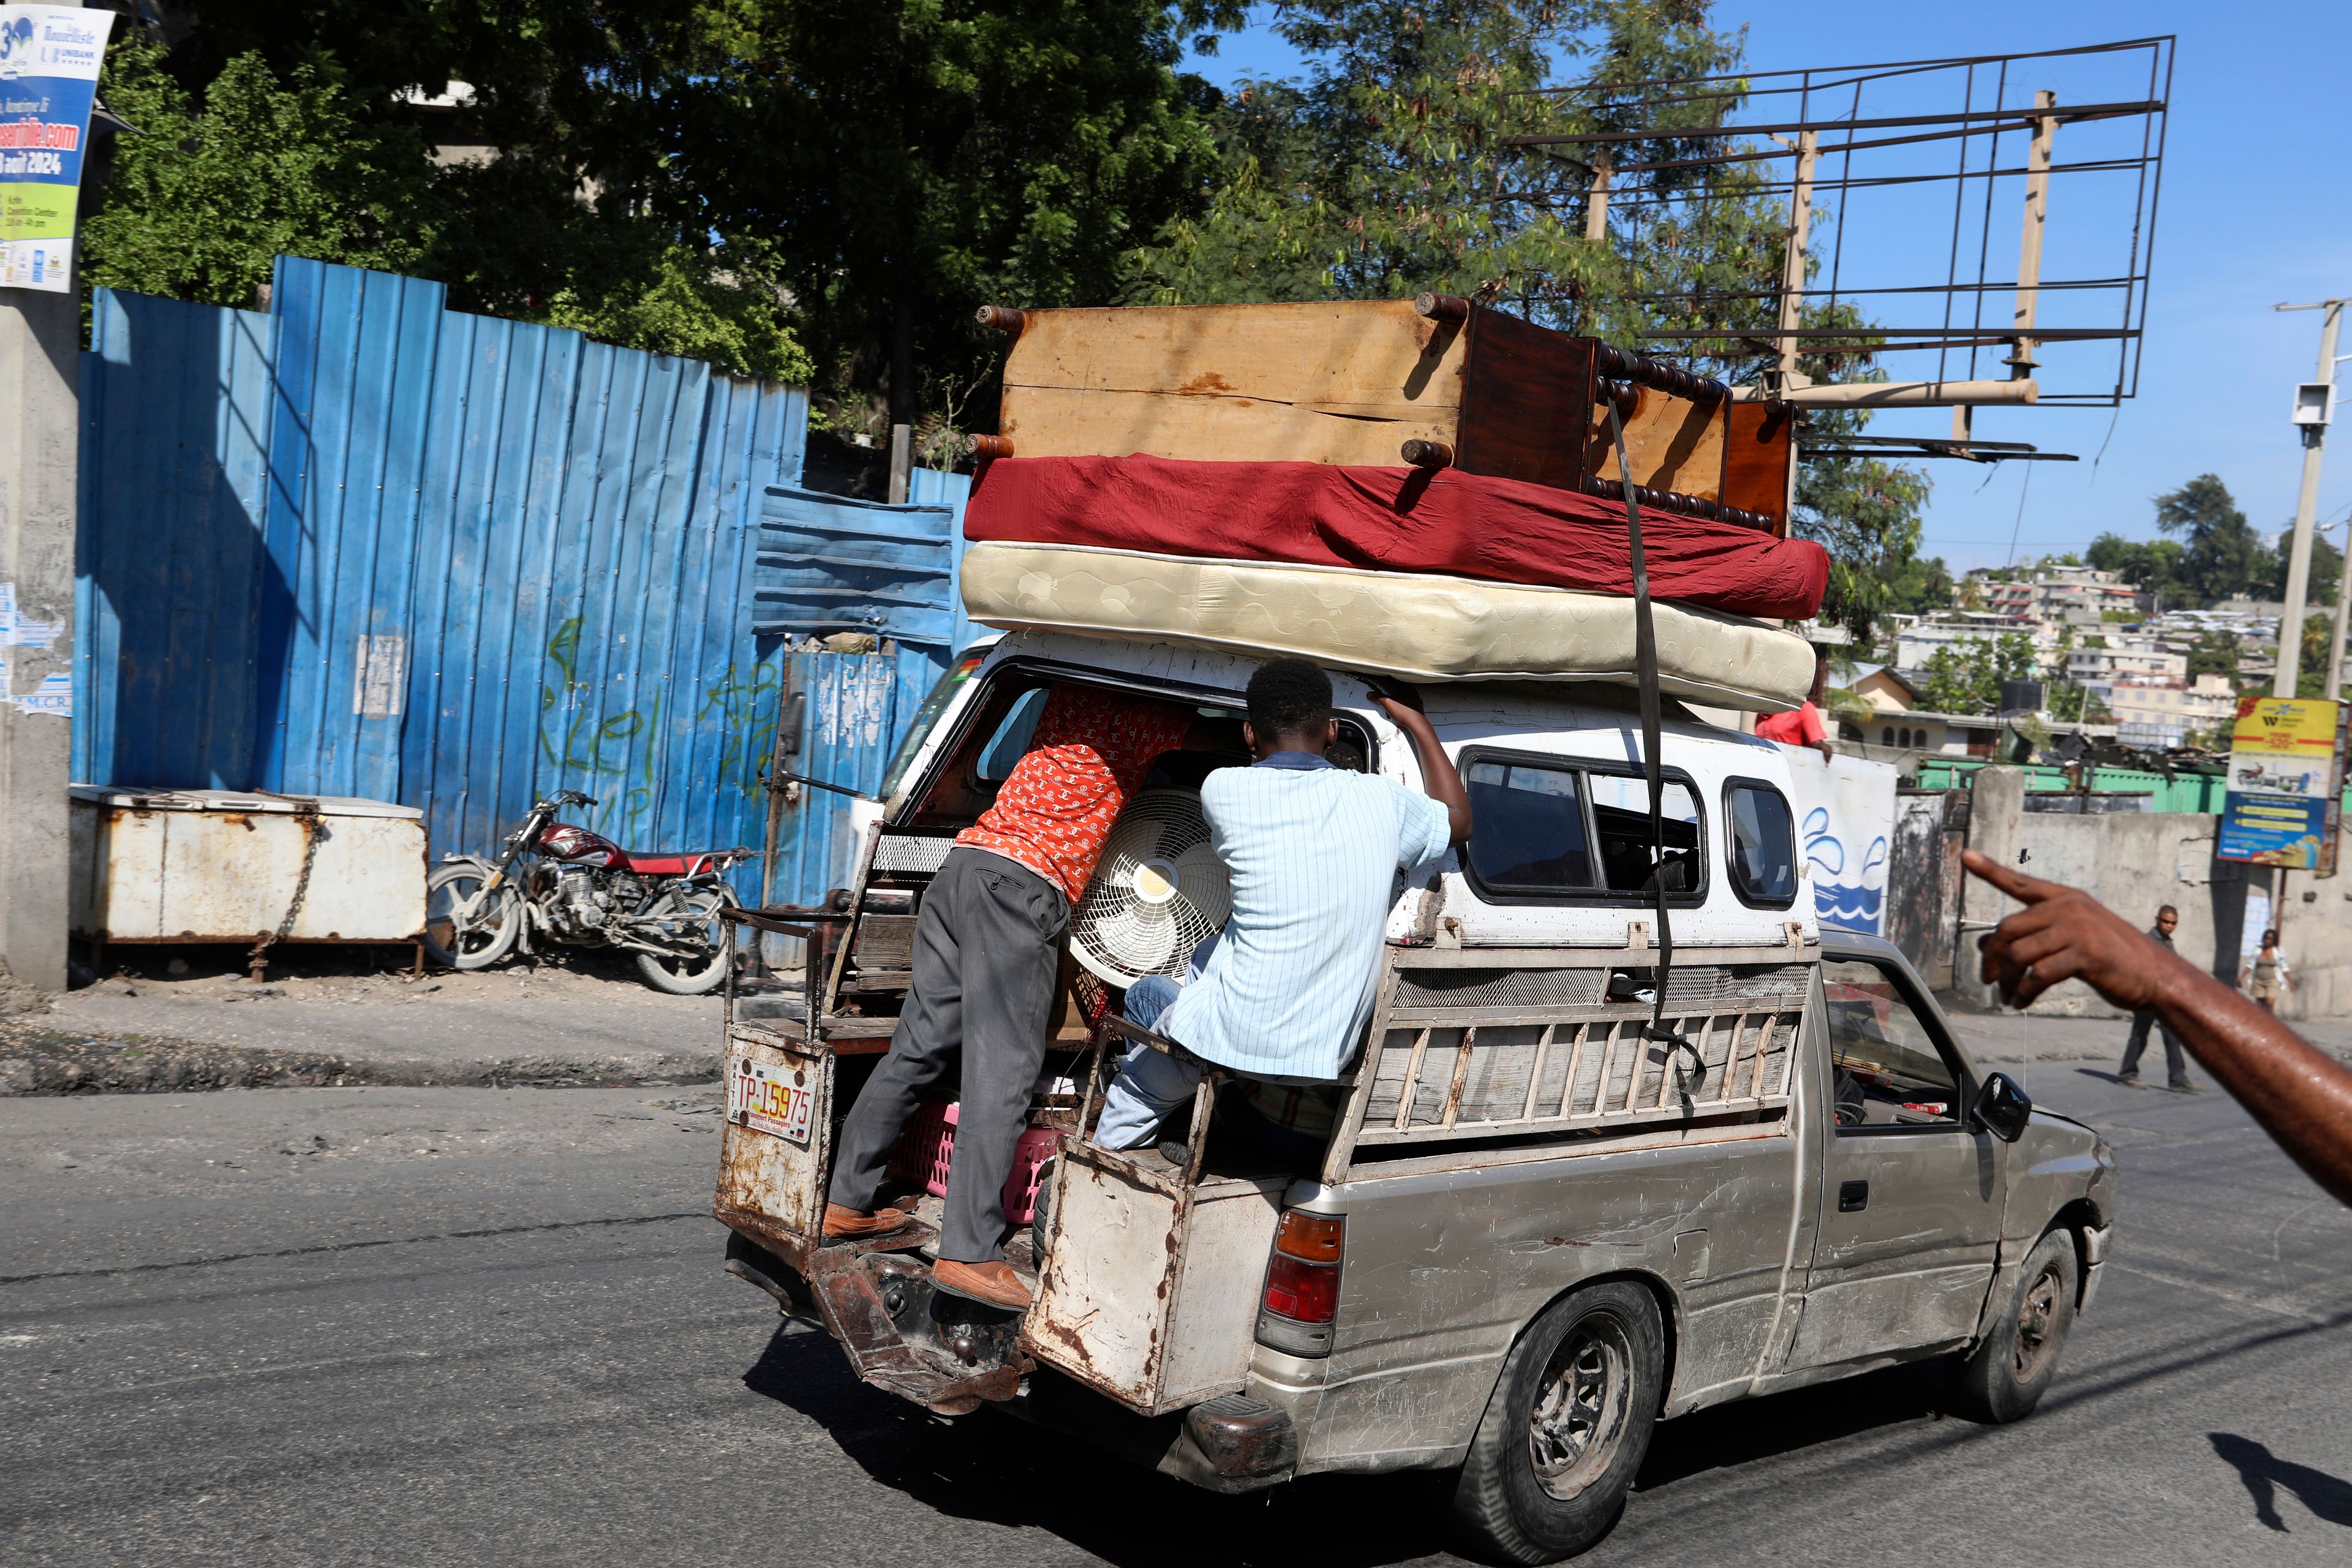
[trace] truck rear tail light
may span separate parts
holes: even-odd
[[[1329,1355],[1337,1310],[1344,1238],[1344,1218],[1290,1210],[1281,1215],[1268,1266],[1255,1336],[1261,1343],[1295,1354],[1314,1357]]]
[[[1331,1322],[1336,1315],[1339,1271],[1335,1266],[1309,1264],[1279,1253],[1271,1259],[1264,1297],[1264,1309],[1297,1322],[1320,1324]]]
[[[1281,1215],[1274,1246],[1276,1253],[1307,1262],[1336,1264],[1339,1261],[1344,1239],[1344,1217],[1315,1215],[1291,1209]]]

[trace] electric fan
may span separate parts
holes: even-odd
[[[1232,910],[1228,873],[1213,851],[1197,793],[1178,787],[1142,791],[1132,798],[1114,825],[1103,847],[1094,878],[1070,923],[1073,953],[1086,968],[1110,985],[1125,988],[1149,973],[1181,975],[1194,947],[1223,928]]]

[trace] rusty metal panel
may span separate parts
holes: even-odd
[[[73,932],[110,941],[245,941],[278,931],[291,908],[294,918],[284,935],[293,940],[398,941],[413,938],[424,926],[425,834],[415,810],[365,801],[321,800],[314,816],[284,798],[240,798],[230,792],[185,792],[147,796],[76,787],[71,806],[69,921]]]
[[[1943,795],[1933,793],[1898,792],[1889,859],[1884,933],[1925,973],[1933,967],[1943,892],[1942,868]]]
[[[1156,1407],[1164,1411],[1245,1388],[1266,1268],[1288,1175],[1261,1181],[1231,1179],[1200,1182],[1185,1221]]]
[[[1115,1152],[1080,1145],[1066,1148],[1055,1166],[1049,1248],[1034,1304],[1023,1323],[1023,1343],[1039,1359],[1143,1415],[1159,1415],[1246,1386],[1261,1288],[1287,1177],[1204,1179],[1187,1191],[1172,1171],[1158,1174],[1145,1168],[1154,1153]]]
[[[793,1237],[820,1237],[832,1136],[835,1058],[825,1050],[803,1051],[754,1027],[737,1026],[730,1030],[724,1072],[729,1082],[739,1075],[761,1075],[815,1090],[808,1141],[804,1145],[730,1119],[724,1127],[714,1210],[723,1220],[733,1215],[751,1215]]]
[[[1050,1251],[1042,1272],[1036,1301],[1024,1321],[1023,1342],[1037,1358],[1132,1408],[1152,1413],[1160,1391],[1171,1302],[1175,1290],[1183,1194],[1171,1183],[1152,1183],[1133,1169],[1129,1160],[1085,1145],[1066,1146],[1054,1167]]]
[[[872,794],[878,790],[888,764],[927,694],[949,666],[944,650],[908,645],[865,656],[803,649],[783,655],[781,668],[789,695],[784,711],[797,725],[797,750],[789,749],[785,765],[790,771]],[[852,829],[853,801],[835,792],[801,787],[788,794],[780,824],[773,899],[781,902],[814,902],[848,883],[856,845]]]

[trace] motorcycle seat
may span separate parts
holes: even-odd
[[[706,860],[711,852],[648,851],[627,853],[628,868],[636,872],[656,875],[685,875],[698,862]]]

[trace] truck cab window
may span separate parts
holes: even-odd
[[[1637,776],[1595,773],[1587,775],[1592,794],[1594,828],[1605,887],[1613,891],[1637,893],[1649,891],[1654,861],[1658,859],[1651,830],[1646,781]],[[1700,817],[1696,799],[1688,785],[1669,778],[1663,788],[1663,879],[1668,893],[1693,893],[1700,889],[1699,838]]]
[[[1595,886],[1594,867],[1575,772],[1511,762],[1477,761],[1462,770],[1473,813],[1474,835],[1466,849],[1471,870],[1482,886],[1510,893],[1542,893],[1563,889],[1590,889]]]
[[[968,688],[985,656],[972,653],[956,661],[939,679],[918,710],[887,767],[877,797],[887,801],[896,795],[908,770],[952,702]]]
[[[1779,790],[1764,784],[1735,782],[1727,786],[1725,799],[1729,841],[1729,873],[1734,889],[1742,901],[1752,906],[1785,907],[1793,901],[1798,880],[1791,808]]]
[[[1865,961],[1826,961],[1822,965],[1832,1064],[1836,1124],[1841,1130],[1910,1126],[1955,1126],[1962,1120],[1957,1078],[1928,1031],[1887,971]]]
[[[974,767],[978,778],[990,784],[1004,783],[1028,749],[1048,696],[1049,688],[1041,686],[1022,695],[982,751]]]

